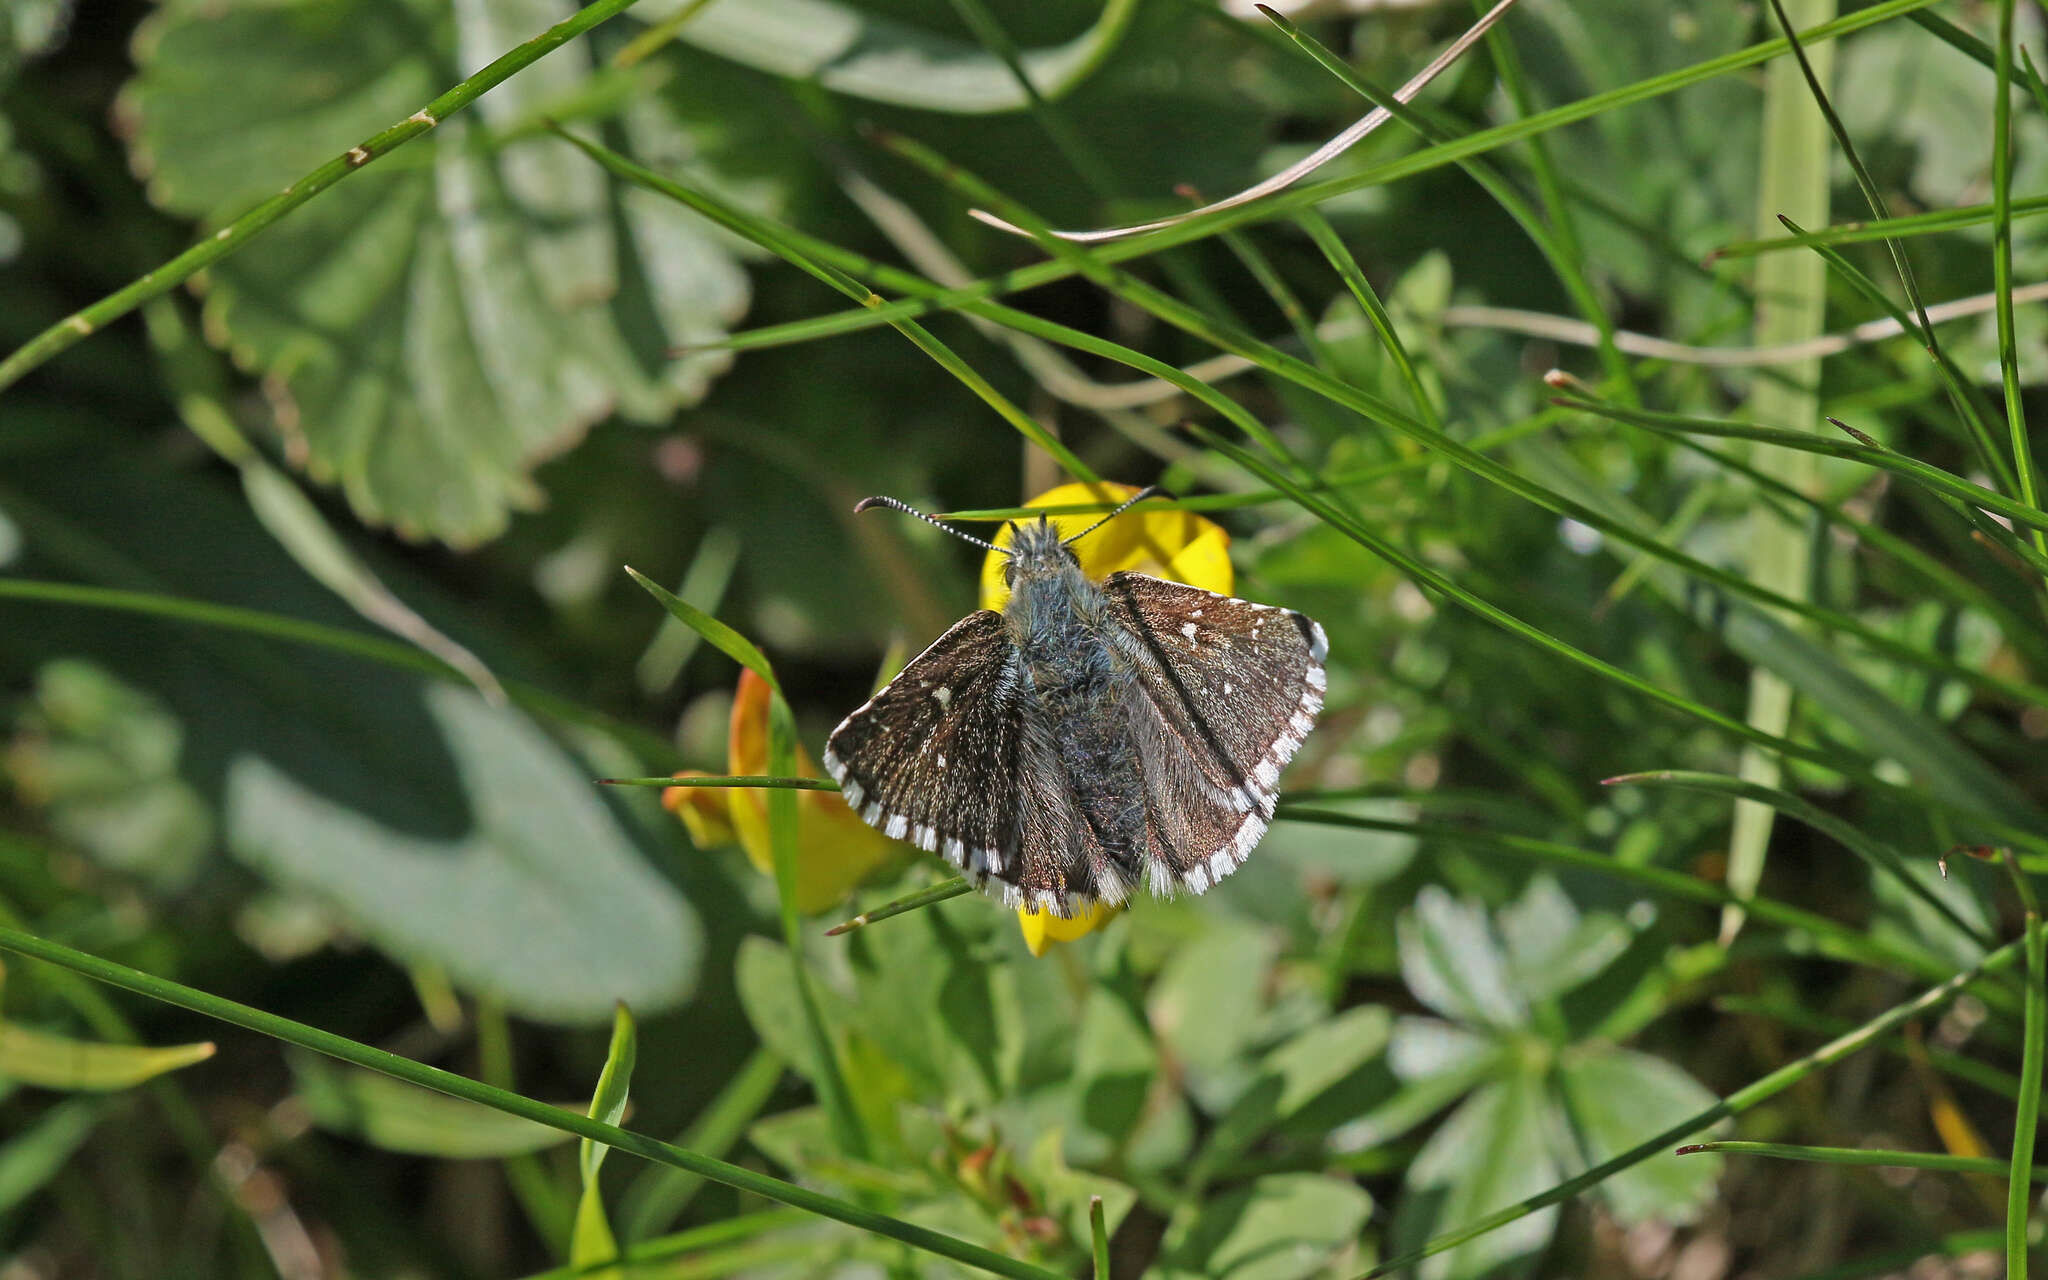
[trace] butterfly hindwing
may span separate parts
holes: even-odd
[[[1199,893],[1240,865],[1264,832],[1276,802],[1278,775],[1299,748],[1323,706],[1327,642],[1319,625],[1296,612],[1240,600],[1136,573],[1113,573],[1103,583],[1109,636],[1135,672],[1140,705],[1130,711],[1140,737],[1156,876],[1167,873],[1182,886]]]
[[[945,857],[977,881],[1013,882],[1018,878],[1021,823],[1019,783],[1024,713],[1021,662],[998,613],[980,610],[959,622],[904,668],[898,676],[842,722],[829,738],[823,761],[851,807],[872,827]]]

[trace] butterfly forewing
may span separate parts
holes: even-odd
[[[1326,641],[1319,625],[1300,614],[1134,573],[1114,573],[1102,585],[1107,608],[1105,629],[1134,670],[1144,706],[1133,717],[1143,741],[1148,809],[1153,827],[1153,858],[1198,893],[1241,864],[1273,815],[1278,775],[1299,748],[1323,707]]]
[[[951,628],[868,702],[848,716],[829,737],[824,760],[849,805],[872,826],[943,856],[974,878],[1014,879],[1020,838],[1018,778],[1022,740],[1023,693],[1017,652],[1005,636],[1001,615],[979,610]]]

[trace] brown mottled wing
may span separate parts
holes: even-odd
[[[1023,754],[1024,668],[998,613],[977,610],[950,629],[832,732],[823,760],[828,771],[840,783],[844,799],[865,822],[889,835],[942,855],[985,888],[989,879],[1013,885],[1020,873],[1019,772]]]
[[[1299,748],[1323,707],[1327,642],[1320,625],[1293,611],[1241,600],[1127,571],[1111,575],[1104,583],[1111,641],[1132,666],[1141,695],[1131,711],[1142,740],[1155,892],[1178,886],[1200,893],[1242,864],[1267,827],[1276,801],[1278,775]]]

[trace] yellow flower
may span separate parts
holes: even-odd
[[[875,872],[908,856],[910,846],[887,838],[864,823],[835,793],[805,790],[797,795],[797,908],[805,915],[820,913],[841,903],[852,889]],[[768,827],[766,793],[755,788],[709,788],[682,786],[664,789],[663,804],[679,816],[700,849],[737,840],[757,870],[772,877],[775,871]],[[732,775],[767,775],[770,688],[758,675],[742,670],[729,726],[728,770]],[[823,776],[799,745],[796,774],[810,779]]]
[[[1169,510],[1147,510],[1141,507],[1116,518],[1073,546],[1083,572],[1095,580],[1126,569],[1229,595],[1234,585],[1227,532],[1218,525],[1194,513]],[[1116,908],[1093,904],[1071,920],[1019,908],[1018,917],[1026,944],[1034,956],[1041,956],[1052,941],[1071,941],[1095,929],[1116,914]],[[1032,508],[1121,503],[1138,491],[1133,487],[1116,484],[1071,483],[1056,487],[1023,504]],[[981,575],[981,601],[984,608],[1000,611],[1009,593],[1002,574],[1003,556],[992,553],[985,558]],[[1049,518],[1065,537],[1074,537],[1101,519],[1101,513],[1054,514]],[[1007,524],[992,541],[1007,547],[1013,530]]]

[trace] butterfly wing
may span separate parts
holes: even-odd
[[[1303,615],[1132,572],[1112,573],[1103,584],[1110,641],[1135,671],[1137,691],[1130,714],[1142,741],[1154,891],[1168,891],[1176,884],[1198,894],[1242,864],[1272,818],[1280,772],[1296,753],[1323,707],[1327,640],[1320,626]]]
[[[1024,677],[1022,663],[996,612],[976,611],[951,628],[833,731],[824,754],[825,769],[840,783],[844,799],[869,826],[943,856],[984,887],[990,877],[1012,885],[1020,876],[1020,772],[1024,751]]]

